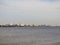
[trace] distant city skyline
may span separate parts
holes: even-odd
[[[12,24],[10,23],[15,24],[40,24],[45,25],[43,24],[50,25],[60,25],[60,0],[0,0],[0,24]]]

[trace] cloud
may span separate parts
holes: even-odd
[[[5,8],[10,11],[13,10],[11,11],[17,10],[18,12],[19,9],[28,10],[38,10],[42,12],[52,12],[50,13],[54,12],[52,13],[57,12],[59,12],[60,14],[60,2],[58,2],[60,1],[51,3],[45,2],[43,2],[39,1],[41,2],[37,1],[10,1],[12,0],[5,2],[4,6],[1,6],[0,4],[1,8],[2,8],[6,9]],[[3,10],[4,9],[2,9],[2,10]]]
[[[4,1],[6,2],[2,1],[2,3],[0,3],[0,10],[5,10],[12,11],[17,10],[18,12],[19,9],[28,10],[38,10],[42,12],[52,12],[50,13],[55,12],[59,12],[60,14],[60,1],[51,3],[45,2],[43,2],[39,1],[41,2],[37,1],[22,1],[18,0],[20,1],[9,0]],[[3,4],[3,2],[4,2],[4,3]]]
[[[40,23],[41,22],[41,24],[43,23],[43,24],[46,23],[46,24],[56,24],[56,23],[59,24],[58,22],[59,22],[60,19],[60,1],[57,1],[57,0],[35,0],[35,1],[34,0],[28,0],[28,1],[27,0],[24,0],[22,1],[22,0],[0,0],[0,17],[1,19],[0,19],[1,23],[3,21],[6,20],[5,22],[7,21],[6,19],[8,19],[8,22],[12,21],[11,22],[14,21],[14,22],[24,22],[27,23],[28,22],[29,23],[30,22],[30,23]],[[16,20],[13,19],[16,19]],[[1,21],[1,20],[3,20]],[[52,1],[52,2],[51,2]],[[5,16],[6,16],[6,17]],[[14,17],[14,18],[13,18]],[[9,18],[9,19],[8,18]],[[23,18],[23,19],[22,19]],[[16,21],[17,20],[17,21]],[[23,21],[22,21],[23,20]]]

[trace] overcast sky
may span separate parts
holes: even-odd
[[[58,0],[0,0],[0,24],[6,24],[13,23],[17,23],[30,24],[42,24],[55,25],[60,25],[60,1]]]

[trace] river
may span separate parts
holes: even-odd
[[[60,28],[47,28],[33,27],[0,27],[0,45],[60,45]]]

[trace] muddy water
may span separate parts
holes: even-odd
[[[0,45],[60,45],[60,28],[47,28],[33,27],[0,27]]]

